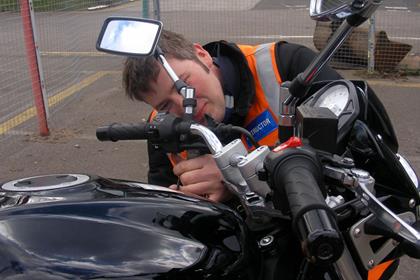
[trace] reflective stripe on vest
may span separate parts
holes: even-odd
[[[251,106],[246,117],[243,125],[254,137],[258,141],[260,145],[265,145],[274,146],[278,140],[278,132],[277,128],[280,93],[281,78],[278,71],[275,53],[275,43],[271,43],[257,46],[242,45],[238,45],[247,60],[249,68],[255,80],[255,95]],[[249,149],[252,149],[251,142],[243,140]]]
[[[278,74],[277,66],[273,64],[273,57],[271,53],[271,47],[274,51],[274,43],[266,43],[268,44],[259,45],[255,53],[256,63],[256,68],[259,80],[263,89],[268,103],[273,113],[278,117],[279,110],[280,88],[279,78],[275,76]]]

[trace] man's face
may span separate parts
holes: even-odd
[[[195,96],[197,103],[194,120],[199,123],[205,124],[205,114],[207,114],[219,122],[223,120],[225,112],[225,104],[223,92],[220,81],[218,77],[218,69],[216,69],[209,54],[199,46],[196,46],[198,59],[203,63],[205,67],[197,62],[190,60],[180,60],[172,58],[166,59],[180,79],[184,80],[187,84],[195,89]],[[151,83],[151,92],[142,93],[143,100],[155,109],[159,111],[167,111],[178,116],[183,116],[184,110],[182,103],[183,98],[176,90],[174,83],[170,78],[166,71],[161,67],[157,80]]]

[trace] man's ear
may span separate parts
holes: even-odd
[[[194,43],[194,47],[196,55],[208,68],[211,68],[213,64],[213,60],[211,56],[200,44]]]

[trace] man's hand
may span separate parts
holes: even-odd
[[[182,183],[181,191],[191,193],[208,198],[213,201],[220,202],[227,200],[232,195],[222,183],[223,176],[217,166],[215,161],[211,155],[207,154],[191,159],[181,161],[174,166],[173,171],[175,175],[179,177]],[[175,189],[175,184],[169,187]]]

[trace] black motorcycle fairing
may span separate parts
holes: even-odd
[[[349,141],[349,148],[357,166],[370,172],[375,179],[376,183],[375,189],[378,195],[387,195],[391,194],[409,199],[414,198],[417,204],[420,202],[420,196],[418,190],[399,161],[397,156],[385,142],[379,137],[363,122],[359,120],[355,122]],[[408,201],[406,205],[408,208]]]
[[[140,183],[105,179],[97,177],[84,184],[68,188],[38,192],[2,192],[4,206],[0,213],[0,276],[3,280],[16,275],[33,279],[47,279],[52,276],[61,279],[114,277],[115,278],[137,276],[141,279],[199,279],[205,276],[209,279],[243,279],[248,273],[242,267],[251,267],[247,262],[252,261],[255,269],[259,257],[254,251],[256,245],[248,240],[247,230],[241,218],[227,207],[198,198],[190,197],[177,193],[159,190],[159,188]]]
[[[353,83],[361,85],[364,84],[364,87],[367,88],[368,105],[367,114],[367,118],[366,122],[370,129],[375,133],[380,134],[385,144],[390,148],[392,152],[397,153],[399,146],[397,138],[391,121],[388,115],[384,106],[371,87],[367,83],[366,81],[353,81]]]

